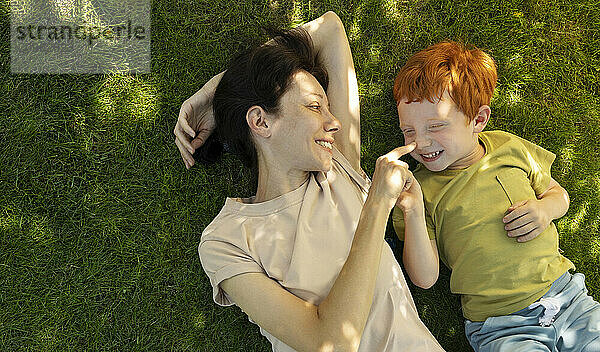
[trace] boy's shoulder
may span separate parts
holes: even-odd
[[[511,133],[506,131],[497,130],[485,131],[479,134],[479,139],[484,141],[487,146],[489,144],[494,150],[500,146],[505,145],[508,143],[515,146],[524,147],[527,145],[535,145],[535,144],[523,138]]]

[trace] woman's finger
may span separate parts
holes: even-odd
[[[392,160],[389,162],[395,165],[406,169],[407,171],[408,169],[409,165],[401,160]]]
[[[183,130],[192,138],[194,138],[196,134],[189,124],[189,117],[193,112],[193,107],[190,106],[192,105],[186,105],[186,103],[183,104],[181,108],[179,113],[178,122]]]
[[[185,147],[184,147],[179,139],[176,139],[175,142],[178,147],[183,160],[185,161],[188,168],[194,165],[194,160],[192,156]]]
[[[208,138],[212,132],[212,131],[207,129],[203,129],[199,131],[198,130],[197,136],[192,141],[192,147],[196,149],[203,145],[204,143]]]
[[[186,148],[189,153],[194,153],[194,149],[190,143],[187,136],[184,133],[180,127],[179,129],[177,125],[174,131],[176,138],[176,139],[180,144]]]
[[[187,161],[180,146],[180,144],[176,138],[175,141],[176,146],[177,144],[178,151],[179,151],[183,161],[187,169],[189,169],[189,166]]]
[[[402,156],[411,152],[415,149],[416,145],[415,141],[412,143],[404,146],[398,147],[394,149],[385,155],[391,160],[396,160],[400,158]]]

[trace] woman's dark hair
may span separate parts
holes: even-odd
[[[302,27],[284,31],[267,29],[274,40],[241,54],[232,60],[216,89],[213,101],[213,107],[216,124],[215,130],[211,136],[195,155],[198,161],[205,164],[218,160],[225,144],[227,150],[239,156],[244,165],[256,172],[257,166],[257,154],[246,119],[246,114],[249,108],[256,105],[261,107],[268,113],[274,113],[278,111],[279,100],[288,88],[293,75],[300,70],[304,70],[313,75],[326,91],[328,84],[327,71],[320,64],[309,34]]]

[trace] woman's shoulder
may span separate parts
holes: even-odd
[[[281,222],[287,218],[286,214],[292,214],[297,207],[303,202],[305,191],[311,179],[306,179],[308,180],[296,189],[268,201],[257,203],[253,203],[253,197],[245,198],[238,198],[227,197],[223,206],[217,215],[202,232],[201,242],[212,240],[246,243],[247,237],[269,224]],[[269,218],[268,222],[264,221]]]
[[[231,207],[230,202],[231,198],[227,198],[224,205],[219,212],[213,219],[204,229],[201,236],[201,243],[208,240],[219,240],[221,236],[222,238],[224,233],[230,232],[231,224],[236,223],[235,218],[239,217],[236,211]]]

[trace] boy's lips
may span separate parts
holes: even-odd
[[[442,155],[443,151],[444,150],[442,150],[435,152],[431,153],[419,154],[424,161],[428,162],[432,162],[438,159]]]

